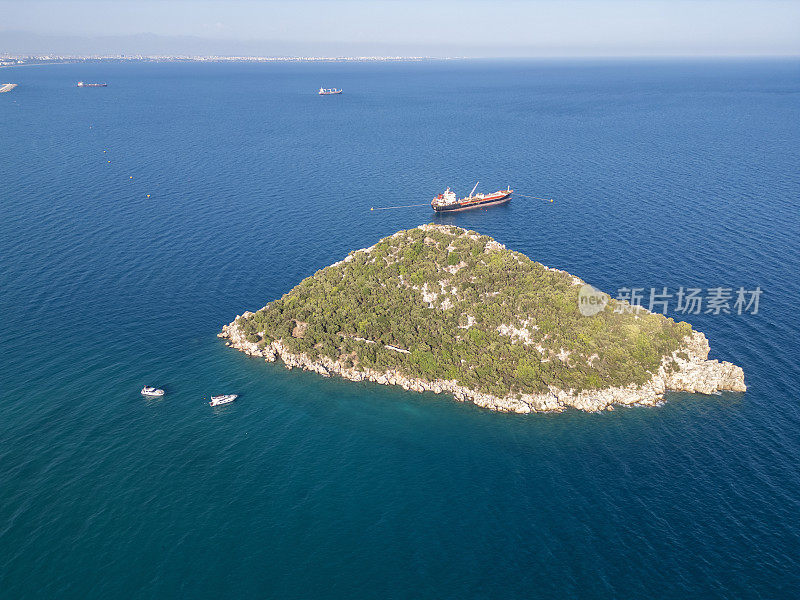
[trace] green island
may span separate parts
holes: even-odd
[[[228,344],[249,354],[330,375],[400,385],[411,390],[453,393],[454,397],[497,410],[521,412],[562,410],[570,406],[586,410],[602,410],[621,404],[656,404],[667,390],[712,393],[722,389],[744,391],[743,371],[731,363],[707,360],[709,348],[705,336],[684,323],[606,297],[604,308],[589,316],[579,311],[579,295],[590,287],[571,274],[542,265],[484,235],[452,226],[430,224],[395,233],[369,248],[351,252],[344,260],[318,271],[281,297],[255,312],[247,312],[225,327],[219,337],[229,338]]]

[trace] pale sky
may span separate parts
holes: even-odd
[[[19,51],[11,47],[18,43],[53,44],[61,52],[78,38],[104,38],[148,33],[167,37],[192,36],[214,40],[207,46],[217,52],[227,49],[233,54],[247,49],[280,52],[282,43],[288,54],[316,54],[326,49],[349,48],[354,52],[381,49],[386,53],[451,56],[525,56],[800,55],[800,0],[531,0],[461,1],[449,0],[409,1],[309,0],[289,1],[88,0],[74,1],[36,0],[0,1],[0,51]],[[185,40],[169,42],[176,45],[198,46]],[[107,39],[97,44],[115,44]],[[147,46],[147,39],[135,42]]]

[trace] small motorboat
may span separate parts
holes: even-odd
[[[149,386],[142,387],[141,394],[149,397],[160,397],[166,394],[164,390]]]
[[[227,404],[231,403],[237,399],[239,395],[233,394],[225,395],[211,396],[211,400],[209,403],[210,406],[218,406]]]

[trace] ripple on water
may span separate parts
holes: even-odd
[[[777,598],[798,587],[799,409],[793,399],[800,375],[796,363],[798,271],[796,200],[800,191],[796,61],[605,64],[449,62],[445,64],[67,65],[21,70],[15,112],[0,112],[6,152],[0,170],[5,200],[0,203],[0,342],[4,388],[0,444],[0,587],[9,597],[220,596],[333,597],[489,597],[496,596]],[[625,286],[763,287],[760,315],[680,315],[710,337],[713,356],[743,365],[749,391],[708,397],[669,393],[664,405],[598,414],[497,415],[438,396],[324,378],[257,361],[226,349],[214,335],[237,314],[260,307],[317,270],[395,231],[435,220],[479,230],[547,265],[567,270],[609,292]],[[556,198],[553,204],[516,197],[506,206],[442,217],[422,207],[375,213],[369,207],[420,203],[448,185],[465,194],[479,178],[483,190],[511,185],[522,194]],[[328,103],[312,94],[324,79],[336,79],[348,92]],[[81,78],[114,81],[99,94],[79,94],[67,83]],[[239,392],[241,400],[221,411],[210,408],[204,396]],[[166,387],[163,400],[144,400],[138,392],[145,383]]]

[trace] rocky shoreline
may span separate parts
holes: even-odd
[[[280,358],[288,368],[299,368],[327,376],[335,375],[354,381],[367,381],[387,385],[398,385],[404,389],[420,392],[449,393],[458,401],[471,402],[481,407],[496,411],[520,413],[543,412],[558,412],[571,408],[592,412],[613,409],[614,405],[635,406],[654,406],[661,402],[666,391],[712,394],[721,391],[746,391],[742,368],[726,361],[708,360],[709,342],[703,333],[695,332],[685,338],[685,345],[670,356],[663,359],[660,367],[648,382],[640,386],[633,385],[594,390],[576,391],[551,388],[548,392],[501,397],[472,390],[459,385],[456,381],[442,380],[429,381],[419,378],[410,378],[395,370],[379,371],[346,367],[339,361],[326,357],[311,360],[306,354],[299,355],[289,352],[279,339],[260,349],[257,343],[247,341],[237,324],[239,315],[236,320],[224,327],[218,337],[226,339],[226,345],[252,356],[263,358],[272,363]],[[246,312],[242,317],[249,317],[252,313]]]

